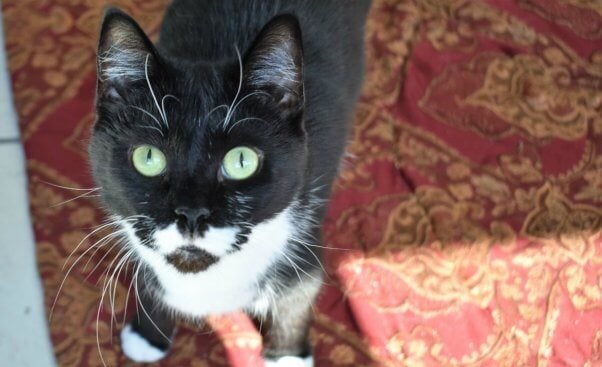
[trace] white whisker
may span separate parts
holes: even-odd
[[[155,116],[146,110],[136,106],[130,105],[127,107],[133,108],[145,114],[151,118],[157,125],[159,129],[162,128],[162,124],[160,122]],[[161,134],[162,135],[163,135],[162,131]]]
[[[302,279],[298,270],[302,271],[304,273],[310,277],[314,279],[315,279],[306,272],[301,268],[296,265],[284,252],[280,252],[291,265],[297,276],[302,286],[302,289],[313,312],[315,313],[315,310],[313,304],[313,300],[306,291],[305,288],[305,284]]]
[[[163,121],[166,127],[169,128],[169,126],[165,115],[164,114],[162,109],[159,104],[151,84],[148,74],[148,63],[150,55],[151,54],[147,54],[145,61],[144,67],[145,77],[152,97],[159,114]]]
[[[162,336],[166,339],[168,343],[171,343],[171,339],[165,335],[162,331],[155,323],[147,312],[142,303],[143,302],[137,302],[139,303],[141,308],[148,319],[151,323]],[[135,279],[136,277],[135,286],[135,291],[137,299],[140,300],[140,297],[138,287],[138,276],[140,268],[140,264],[135,273]]]
[[[105,295],[108,288],[110,288],[112,282],[112,278],[109,274],[111,271],[112,266],[114,263],[120,256],[124,249],[122,249],[115,257],[110,264],[105,270],[103,273],[104,278],[101,295],[102,293],[102,297],[104,300],[104,295]],[[113,311],[113,305],[110,299],[111,293],[109,290],[109,302],[111,309],[111,331],[109,335],[110,335],[111,341],[112,343],[112,335]]]
[[[128,285],[125,301],[123,318],[122,323],[122,327],[125,326],[126,322],[127,310],[129,302],[130,294],[131,290],[132,291],[134,276],[132,275],[129,286]],[[126,270],[126,274],[129,270],[129,268],[130,262],[128,262]]]
[[[94,248],[94,246],[89,247],[91,248],[86,249],[76,260],[69,268],[60,285],[52,305],[49,317],[49,323],[50,321],[51,323],[54,310],[55,307],[63,287],[69,275],[76,265],[87,252]],[[114,235],[120,231],[117,231],[106,236],[96,242],[99,242],[109,236]]]
[[[232,130],[232,129],[240,123],[250,120],[256,120],[268,124],[268,122],[262,119],[253,117],[249,117],[245,118],[238,120],[232,124],[231,125],[228,129],[228,135]]]
[[[85,188],[75,188],[71,187],[63,186],[45,181],[41,180],[38,181],[57,188],[59,188],[68,190],[81,191],[86,191],[97,190],[101,189],[101,187]]]
[[[119,281],[120,274],[123,267],[127,262],[132,253],[133,253],[134,249],[130,249],[125,253],[117,263],[114,270],[109,279],[108,287],[109,295],[109,300],[111,307],[111,314],[110,331],[111,339],[113,332],[113,322],[117,323],[115,315],[115,304],[116,292]],[[111,284],[113,284],[113,290],[111,294]],[[121,252],[115,257],[117,258],[120,256]]]
[[[116,256],[114,260],[110,264],[107,268],[105,275],[105,280],[101,294],[101,297],[99,303],[96,320],[96,336],[97,346],[102,364],[106,367],[106,364],[102,355],[102,351],[100,347],[99,329],[100,315],[101,310],[104,304],[104,300],[106,293],[107,287],[107,280],[108,274],[115,260],[119,258],[119,256],[124,249],[122,249]],[[112,326],[114,315],[114,309],[113,307],[111,317],[111,333],[110,337],[112,342]],[[110,286],[110,280],[108,286]]]
[[[162,131],[158,128],[153,126],[142,126],[142,128],[145,128],[155,130],[159,132],[161,136],[165,137],[164,136],[164,135]]]
[[[169,94],[166,94],[161,100],[161,106],[162,112],[167,124],[167,117],[165,109],[165,102],[167,98],[172,98],[178,102],[179,103],[181,103],[179,99],[173,95]]]
[[[105,253],[98,262],[89,272],[85,279],[87,280],[103,263],[106,258],[112,253],[113,249],[123,244],[123,238],[119,236],[117,242],[113,243],[109,249]],[[94,252],[89,258],[84,267],[85,270],[90,262],[98,251],[112,240],[115,236],[113,238],[106,240],[102,246],[98,246]],[[98,280],[97,282],[96,284],[98,284]]]
[[[232,109],[233,109],[233,113],[235,112],[238,106],[248,98],[256,95],[260,95],[262,94],[267,96],[270,97],[270,94],[266,92],[262,91],[255,91],[246,95],[237,102]]]
[[[241,55],[237,46],[235,44],[234,46],[237,56],[239,64],[239,79],[238,88],[234,98],[231,104],[228,109],[226,116],[223,123],[223,127],[225,128],[230,120],[231,116],[233,112],[233,107],[237,101],[237,100],[242,88],[243,76],[243,67]]]
[[[75,252],[76,252],[83,242],[95,233],[109,226],[114,225],[118,222],[117,218],[112,220],[99,226],[92,231],[82,239],[70,254],[65,261],[61,269],[62,270],[64,270],[68,262]]]
[[[100,346],[99,331],[99,327],[98,327],[100,319],[100,314],[104,295],[104,293],[99,303],[96,319],[96,337],[97,347],[101,361],[104,367],[107,367],[106,363],[102,355],[102,351]]]
[[[205,119],[206,119],[213,113],[221,108],[226,108],[227,111],[229,106],[225,104],[223,104],[216,107],[211,110],[206,114]]]
[[[97,189],[93,189],[87,192],[70,199],[51,205],[50,208],[54,208],[68,203],[76,200],[81,198],[88,197],[97,197],[100,195],[89,195],[92,193],[96,191],[100,190],[100,188],[95,188]]]

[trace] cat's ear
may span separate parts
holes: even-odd
[[[303,56],[301,32],[297,19],[291,15],[282,15],[273,19],[263,28],[245,57],[245,66],[244,70],[246,83],[251,89],[264,91],[270,94],[285,114],[289,115],[299,112],[303,108],[304,102],[303,71]]]
[[[115,8],[109,8],[105,13],[101,29],[97,54],[97,65],[98,87],[99,94],[114,98],[118,98],[134,83],[144,80],[156,70],[157,54],[151,42],[141,28],[130,16]]]

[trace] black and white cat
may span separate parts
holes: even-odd
[[[119,233],[127,238],[129,254],[137,264],[136,283],[139,293],[139,314],[122,332],[122,349],[133,361],[150,362],[162,358],[171,344],[175,324],[172,314],[191,319],[243,309],[262,324],[264,355],[282,365],[291,365],[289,356],[309,356],[307,333],[311,316],[311,304],[319,290],[322,278],[320,224],[347,136],[363,73],[363,28],[370,0],[175,0],[166,12],[158,44],[154,46],[134,20],[117,9],[108,10],[103,21],[98,52],[97,117],[89,149],[94,179],[101,188],[103,204],[120,226]]]

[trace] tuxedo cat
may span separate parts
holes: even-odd
[[[103,203],[127,241],[127,256],[137,265],[134,274],[138,299],[138,314],[121,333],[122,350],[130,359],[148,363],[164,357],[174,335],[175,316],[196,320],[208,315],[243,310],[257,320],[263,334],[265,358],[292,362],[287,356],[309,356],[307,337],[313,301],[322,283],[320,224],[348,134],[363,75],[363,28],[370,0],[175,0],[166,12],[158,43],[154,46],[134,20],[117,9],[108,10],[103,21],[98,50],[97,116],[89,149],[93,177],[101,189]]]

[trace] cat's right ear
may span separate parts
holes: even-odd
[[[131,85],[149,78],[156,68],[157,54],[153,45],[139,25],[129,16],[117,8],[109,8],[105,13],[101,28],[97,56],[98,95],[110,99],[121,99]]]
[[[273,98],[285,116],[297,115],[304,107],[303,56],[301,31],[298,21],[294,16],[286,14],[273,18],[263,29],[257,37],[247,54],[244,69],[247,84],[251,89],[265,92]]]

